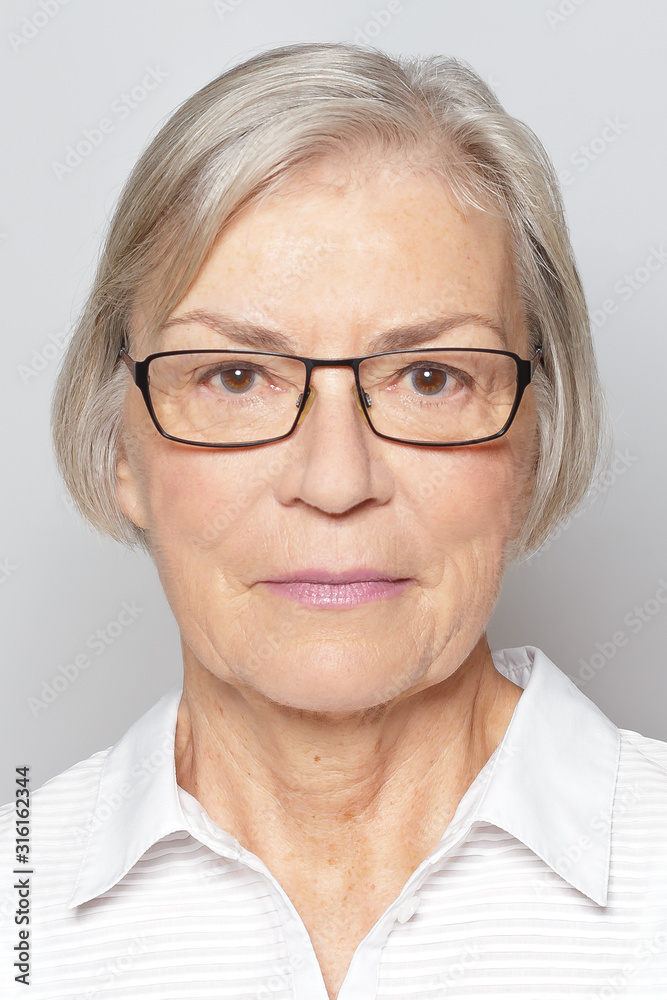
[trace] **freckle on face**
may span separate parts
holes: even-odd
[[[183,635],[186,662],[279,703],[310,711],[362,710],[444,679],[463,661],[486,624],[496,598],[505,551],[529,477],[535,437],[534,405],[529,391],[508,434],[485,445],[445,449],[404,446],[375,437],[354,403],[352,371],[325,367],[312,374],[317,398],[307,417],[289,439],[256,448],[219,450],[176,445],[152,431],[138,393],[128,395],[127,421],[137,433],[136,476],[143,483],[142,504],[160,575]],[[392,327],[459,311],[489,316],[509,332],[509,348],[526,357],[527,337],[512,272],[509,238],[497,214],[458,210],[436,178],[393,165],[354,175],[346,187],[336,166],[322,165],[307,179],[246,210],[226,232],[174,315],[197,309],[214,310],[275,329],[293,338],[296,353],[317,358],[362,355],[371,336]],[[413,582],[398,596],[346,609],[307,609],[268,592],[260,581],[307,567],[347,569],[360,566],[379,568]],[[154,350],[232,347],[206,326],[194,323],[172,328],[163,342],[138,344],[138,358]],[[431,346],[503,347],[490,328],[468,322]]]

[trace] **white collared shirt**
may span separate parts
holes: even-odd
[[[539,649],[523,647],[493,653],[496,669],[524,689],[501,744],[468,789],[436,849],[416,868],[399,894],[357,948],[337,1000],[533,1000],[650,1000],[667,999],[667,743],[617,728]],[[97,753],[47,782],[33,794],[31,832],[30,991],[14,981],[18,939],[14,805],[0,809],[0,996],[77,1000],[159,997],[163,1000],[328,1000],[323,978],[304,923],[278,881],[260,859],[214,823],[195,798],[176,785],[174,735],[181,690],[165,695],[113,748]]]

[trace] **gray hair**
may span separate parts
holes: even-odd
[[[118,357],[121,345],[129,340],[130,321],[138,302],[148,301],[150,328],[157,330],[186,294],[224,229],[246,208],[322,158],[346,159],[369,152],[414,159],[440,174],[460,204],[500,210],[509,225],[517,279],[533,346],[542,346],[543,360],[534,380],[539,443],[532,498],[512,554],[516,558],[534,551],[582,500],[609,447],[608,418],[597,371],[585,298],[569,239],[558,184],[549,157],[533,131],[505,111],[485,82],[466,64],[446,56],[391,57],[381,51],[344,43],[298,43],[268,50],[227,71],[202,88],[177,109],[142,154],[125,185],[109,227],[93,284],[59,371],[53,405],[54,444],[59,467],[79,511],[99,530],[129,545],[148,545],[144,534],[121,510],[115,495],[116,459],[122,431],[122,408],[130,377]]]

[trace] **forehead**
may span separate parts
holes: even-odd
[[[508,227],[498,210],[462,209],[452,197],[442,179],[431,172],[400,162],[370,166],[323,162],[245,209],[225,231],[173,317],[198,310],[219,312],[296,335],[304,352],[326,347],[334,336],[336,348],[345,353],[363,349],[363,340],[384,329],[446,315],[465,313],[483,315],[510,331],[521,324]]]

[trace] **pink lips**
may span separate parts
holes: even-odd
[[[389,578],[380,571],[361,569],[338,574],[315,570],[307,570],[292,574],[281,580],[263,581],[266,587],[272,592],[305,605],[328,607],[349,607],[395,596],[402,592],[411,581],[407,579]]]

